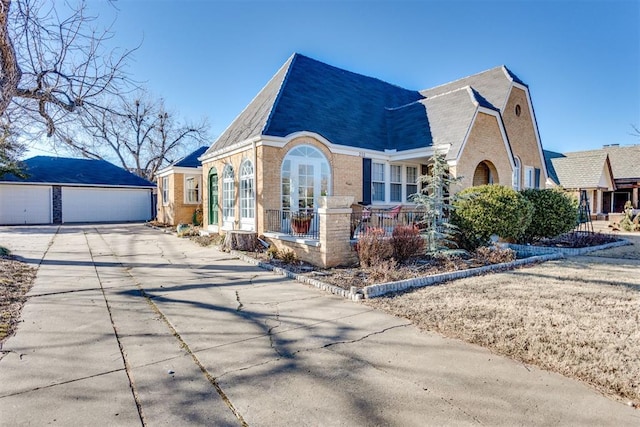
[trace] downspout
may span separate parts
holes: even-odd
[[[253,157],[254,171],[254,202],[255,206],[254,213],[254,230],[257,234],[258,230],[258,211],[257,188],[257,175],[258,177],[257,168],[258,167],[257,158],[256,142],[254,139],[252,142]]]

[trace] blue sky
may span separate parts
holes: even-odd
[[[415,90],[429,88],[503,64],[529,85],[544,149],[564,152],[595,148],[614,143],[627,144],[640,143],[640,138],[632,136],[632,124],[640,128],[640,1],[588,1],[584,0],[560,1],[301,1],[213,1],[117,0],[117,12],[104,1],[90,2],[90,11],[100,14],[99,22],[110,23],[116,16],[114,46],[129,47],[142,43],[129,68],[132,77],[145,83],[154,94],[164,98],[168,106],[187,118],[209,117],[214,140],[259,91],[292,53],[297,52],[336,66]]]

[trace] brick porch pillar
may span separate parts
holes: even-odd
[[[354,264],[357,260],[357,254],[352,250],[350,242],[350,229],[352,209],[350,207],[353,202],[353,197],[349,196],[325,196],[320,198],[318,211],[319,219],[319,230],[320,250],[323,267],[331,267]]]

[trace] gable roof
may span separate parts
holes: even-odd
[[[434,88],[422,91],[408,90],[381,80],[344,70],[296,53],[288,59],[267,84],[204,154],[219,152],[254,137],[265,136],[284,137],[302,131],[314,132],[335,144],[356,148],[376,150],[410,150],[441,144],[451,145],[447,159],[456,159],[478,106],[498,111],[505,102],[513,82],[524,84],[504,66],[499,67]]]
[[[25,171],[29,176],[25,179],[19,178],[12,174],[3,176],[0,181],[5,182],[40,183],[55,184],[90,185],[136,187],[156,187],[154,184],[104,160],[81,159],[45,156],[36,156],[23,161],[25,165]]]
[[[615,179],[635,179],[640,181],[640,145],[622,146],[610,145],[605,147],[602,149],[608,153],[611,163],[613,174]]]
[[[482,95],[487,103],[495,109],[502,109],[507,100],[512,83],[515,82],[527,86],[520,79],[503,65],[473,75],[429,89],[423,90],[419,93],[428,98],[440,95],[465,87],[469,86]]]
[[[201,167],[201,162],[197,159],[210,147],[206,146],[202,146],[186,156],[174,162],[171,166],[180,167],[190,167],[194,168]]]
[[[611,170],[608,155],[604,150],[598,150],[594,151],[589,151],[563,154],[545,151],[545,159],[549,153],[548,161],[551,165],[551,169],[553,172],[553,178],[551,172],[549,175],[557,183],[564,188],[569,189],[577,189],[600,188],[604,172]],[[612,176],[607,177],[612,179]]]

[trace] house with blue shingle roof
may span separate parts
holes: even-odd
[[[199,158],[210,147],[202,146],[184,157],[173,162],[156,173],[156,180],[158,189],[157,208],[157,220],[165,224],[173,225],[193,223],[195,217],[199,222],[199,216],[195,211],[201,212],[202,194],[202,166]]]
[[[501,66],[433,88],[424,90],[406,89],[379,79],[341,69],[297,53],[289,58],[264,87],[200,158],[203,165],[204,185],[203,200],[206,227],[212,231],[239,229],[266,232],[266,212],[289,213],[317,209],[320,196],[349,196],[361,204],[382,208],[400,205],[411,207],[411,195],[418,191],[417,177],[426,172],[426,165],[435,152],[444,153],[452,174],[461,178],[461,186],[453,191],[476,185],[491,183],[508,185],[518,189],[528,187],[544,187],[547,175],[542,148],[528,86],[506,67]]]

